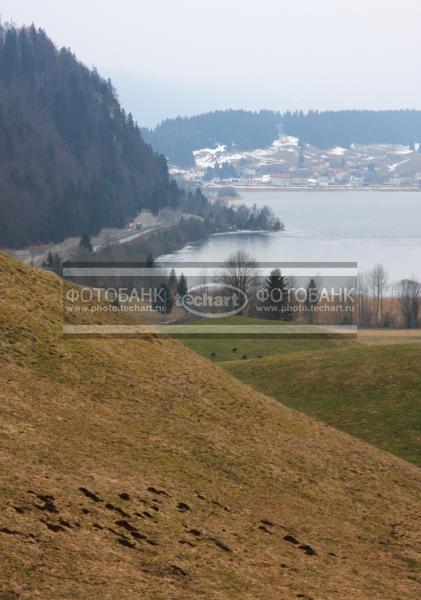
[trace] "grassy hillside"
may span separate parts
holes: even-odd
[[[389,345],[415,343],[421,343],[421,329],[359,329],[357,337],[348,336],[343,337],[326,335],[321,337],[319,329],[316,335],[305,335],[295,323],[291,331],[302,332],[298,335],[268,336],[244,337],[244,333],[237,335],[228,332],[230,326],[246,325],[250,326],[249,331],[261,326],[274,325],[273,321],[240,316],[236,316],[209,321],[204,319],[192,321],[191,327],[206,326],[212,334],[213,325],[228,325],[227,333],[224,337],[208,335],[187,337],[182,341],[186,346],[205,357],[217,362],[221,362],[261,358],[271,356],[289,354],[293,352],[317,351],[332,348],[346,348],[357,347],[361,345]]]
[[[354,342],[354,338],[350,339],[342,339],[326,336],[320,338],[320,330],[313,338],[311,334],[292,335],[294,331],[302,331],[296,324],[291,327],[285,326],[285,331],[292,332],[281,336],[274,335],[263,337],[261,328],[269,326],[272,330],[273,326],[283,325],[270,320],[259,319],[241,316],[207,320],[202,318],[191,322],[192,332],[199,326],[209,328],[209,334],[183,339],[183,343],[192,350],[213,361],[218,362],[259,358],[275,355],[280,355],[309,350],[316,351],[323,349],[343,346],[347,347]],[[227,332],[225,336],[211,334],[215,324],[217,327],[224,326]],[[245,338],[245,331],[249,333],[255,331],[255,337]],[[238,334],[233,333],[236,327]],[[245,330],[238,329],[241,325]]]
[[[329,348],[353,344],[350,340],[323,339],[317,338],[306,338],[267,339],[236,339],[228,338],[222,339],[194,338],[183,340],[184,344],[199,354],[216,362],[223,362],[236,360],[255,359],[275,355],[281,355],[288,354],[292,352],[313,351],[317,351]]]
[[[283,403],[378,446],[416,464],[421,465],[421,373],[419,367],[421,356],[421,344],[383,344],[378,346],[354,345],[314,351],[309,348],[304,352],[282,356],[278,355],[258,360],[229,363],[225,365],[230,372],[259,390],[271,395]]]
[[[61,282],[55,276],[31,269],[0,255],[0,459],[0,599],[5,600],[43,600],[103,598],[108,600],[229,599],[247,600],[288,599],[359,600],[412,599],[419,598],[420,568],[420,519],[421,475],[417,468],[262,396],[176,342],[159,340],[90,340],[62,339]]]

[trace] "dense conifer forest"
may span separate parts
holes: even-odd
[[[288,112],[282,116],[283,127],[286,134],[298,137],[302,141],[320,148],[328,148],[336,146],[341,146],[347,148],[352,144],[393,144],[412,145],[421,141],[421,111],[413,110],[388,110],[380,111],[358,110],[345,110],[343,111],[329,111],[325,112],[313,111],[306,113],[299,111],[294,113]]]
[[[126,220],[142,208],[157,210],[165,205],[173,206],[178,202],[179,190],[169,179],[166,160],[143,141],[138,125],[120,106],[111,82],[101,78],[95,69],[89,70],[67,48],[58,49],[42,30],[33,27],[19,29],[3,24],[0,28],[0,247],[16,247],[30,244],[60,241],[67,236],[96,232],[104,226],[123,226]]]

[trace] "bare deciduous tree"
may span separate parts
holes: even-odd
[[[256,290],[258,273],[256,261],[245,251],[239,250],[228,257],[218,278],[222,284],[236,288],[243,292],[247,297],[250,300]]]
[[[360,325],[366,325],[370,324],[372,317],[372,311],[370,305],[369,295],[368,273],[359,273],[357,282],[358,286],[358,312],[359,310],[358,320]]]
[[[378,263],[371,272],[369,276],[369,284],[374,300],[374,315],[375,323],[378,325],[383,315],[383,303],[384,293],[387,288],[389,279],[387,273],[382,265]]]
[[[306,289],[306,293],[305,306],[307,310],[305,313],[305,319],[309,324],[313,324],[317,322],[317,317],[316,308],[320,298],[321,279],[316,277],[317,278],[311,278],[308,283]]]
[[[420,298],[421,290],[421,284],[414,280],[405,279],[401,281],[398,287],[398,298],[401,311],[404,321],[405,327],[410,328],[418,327],[419,319]]]

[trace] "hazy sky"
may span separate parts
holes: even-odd
[[[121,0],[117,2],[102,0],[1,0],[2,20],[42,26],[59,46],[68,46],[89,66],[96,65],[100,71],[114,80],[122,101],[142,123],[149,124],[166,116],[227,107],[295,109],[365,107],[370,108],[421,107],[421,0]]]

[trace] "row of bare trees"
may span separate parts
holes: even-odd
[[[397,282],[392,282],[382,264],[378,263],[371,271],[359,275],[358,280],[359,320],[360,325],[390,327],[402,325],[407,328],[419,327],[420,319],[421,283],[414,278],[401,280]]]
[[[393,282],[382,264],[378,263],[372,270],[359,275],[357,288],[358,312],[358,323],[363,326],[380,327],[396,327],[415,328],[421,325],[420,305],[421,301],[421,283],[414,278],[404,279],[397,282]],[[222,281],[226,284],[239,288],[249,297],[256,284],[256,261],[244,251],[239,251],[228,258],[224,265],[225,269],[221,276]],[[312,280],[309,285],[317,289],[320,285]],[[344,313],[348,320],[351,313]],[[291,277],[288,282],[291,287]],[[353,318],[351,322],[356,323]]]

